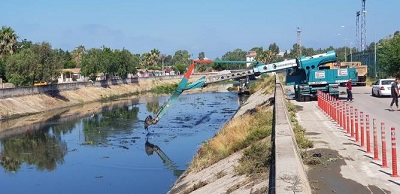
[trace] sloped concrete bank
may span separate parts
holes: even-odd
[[[175,183],[167,194],[185,194],[189,193],[194,194],[213,193],[211,194],[235,193],[239,194],[250,193],[311,193],[311,191],[303,163],[299,153],[292,128],[288,119],[284,93],[277,75],[276,91],[275,94],[268,95],[264,94],[264,90],[258,91],[250,96],[243,106],[242,105],[233,118],[238,117],[259,105],[274,103],[275,124],[274,131],[273,140],[275,140],[275,158],[270,170],[272,176],[253,179],[244,175],[236,175],[233,168],[238,165],[239,161],[242,156],[243,151],[239,151],[209,167],[195,173],[189,172],[185,172]]]
[[[194,194],[202,194],[207,193],[212,194],[229,193],[236,194],[253,193],[257,191],[263,191],[258,193],[265,193],[263,188],[268,188],[269,182],[267,177],[262,177],[256,180],[252,180],[248,177],[244,175],[236,175],[233,168],[239,164],[239,159],[242,158],[242,151],[239,151],[220,161],[198,172],[194,173],[186,171],[174,184],[168,193],[171,194],[185,194],[189,193]],[[268,95],[264,94],[264,90],[260,90],[250,96],[244,104],[240,108],[235,115],[234,118],[238,117],[244,114],[248,111],[255,108],[257,105],[261,105],[269,102],[273,95]]]

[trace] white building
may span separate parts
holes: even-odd
[[[246,61],[255,61],[255,58],[257,54],[256,51],[249,51],[247,55],[246,56]],[[251,64],[252,63],[247,63],[246,65],[248,68]]]

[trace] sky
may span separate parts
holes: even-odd
[[[199,0],[25,0],[4,0],[1,5],[0,25],[12,28],[19,37],[19,41],[26,39],[34,43],[49,42],[53,49],[61,49],[71,51],[82,44],[86,49],[106,47],[113,49],[126,49],[135,54],[143,54],[157,48],[162,54],[173,55],[178,50],[187,50],[196,59],[200,52],[204,52],[207,58],[214,59],[238,48],[247,51],[255,47],[262,47],[267,50],[270,44],[276,43],[281,51],[291,49],[297,41],[297,27],[301,30],[300,37],[302,46],[316,49],[321,48],[349,46],[356,47],[356,12],[362,10],[362,0],[335,0],[331,1],[313,0]],[[366,0],[365,6],[366,14],[366,44],[387,37],[400,29],[400,0]],[[361,25],[361,16],[358,21]]]

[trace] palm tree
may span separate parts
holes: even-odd
[[[15,33],[13,29],[9,27],[3,26],[1,30],[0,31],[0,58],[1,58],[6,55],[11,55],[15,53],[17,49],[17,41],[18,37]]]
[[[160,60],[161,59],[161,55],[159,50],[158,49],[154,49],[150,51],[150,62],[149,62],[151,66],[156,66]]]

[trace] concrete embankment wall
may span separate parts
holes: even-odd
[[[287,108],[285,102],[285,95],[283,91],[284,90],[277,75],[275,98],[274,116],[275,116],[274,141],[275,158],[273,166],[271,169],[272,177],[270,185],[270,193],[302,193],[311,194],[311,188],[306,173],[305,167],[303,164],[299,149],[297,145],[293,129],[289,120]]]
[[[139,78],[125,79],[111,80],[107,80],[91,82],[78,82],[70,83],[54,84],[42,86],[22,87],[12,88],[8,88],[0,89],[0,99],[22,96],[27,95],[41,94],[55,91],[59,91],[76,90],[85,87],[107,87],[111,85],[132,84],[139,84],[145,82],[151,82],[163,80],[178,80],[182,79],[182,76],[164,76],[162,77],[157,77]],[[200,76],[192,76],[195,78]]]

